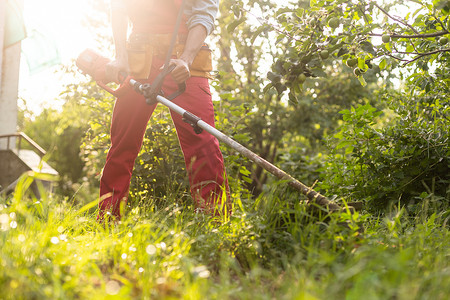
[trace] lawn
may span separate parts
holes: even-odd
[[[302,204],[273,195],[260,197],[256,203],[245,199],[234,199],[235,204],[233,216],[215,219],[196,213],[189,205],[181,206],[173,199],[162,202],[149,201],[127,207],[125,216],[120,223],[105,226],[96,221],[96,202],[85,199],[63,199],[55,195],[47,195],[38,201],[29,194],[28,186],[32,178],[23,177],[13,195],[0,197],[0,299],[446,299],[450,293],[450,237],[448,227],[448,214],[415,217],[408,215],[406,209],[394,209],[386,216],[378,217],[364,213],[312,216]]]

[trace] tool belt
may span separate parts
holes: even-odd
[[[130,35],[127,43],[128,61],[131,75],[138,79],[146,79],[149,77],[151,69],[153,57],[157,57],[164,60],[167,54],[171,40],[171,34],[150,34],[134,33]],[[191,76],[202,77],[212,79],[212,75],[210,73],[212,70],[212,59],[211,50],[207,44],[204,44],[199,51],[192,64],[190,67],[190,72]],[[184,48],[184,44],[186,40],[186,36],[180,35],[174,48],[172,55],[176,57],[180,57]]]

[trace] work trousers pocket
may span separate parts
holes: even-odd
[[[152,46],[147,43],[143,43],[133,42],[127,44],[128,60],[129,67],[131,75],[136,78],[141,79],[148,79],[151,70],[152,60],[154,50]]]

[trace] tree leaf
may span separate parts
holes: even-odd
[[[374,47],[369,41],[365,41],[361,43],[362,49],[367,52],[373,54],[375,54],[376,53],[374,49]]]
[[[380,70],[381,70],[385,69],[387,62],[386,64],[386,60],[384,57],[380,62],[379,66]]]
[[[327,77],[327,73],[324,70],[320,68],[316,68],[311,70],[312,74],[316,77]]]
[[[338,57],[340,57],[344,55],[345,54],[349,53],[349,50],[347,48],[341,47],[343,48],[340,48],[337,54]]]
[[[361,85],[365,87],[367,84],[367,83],[362,75],[361,75],[357,77],[359,78],[358,79],[361,84]]]
[[[253,34],[252,38],[251,39],[251,44],[253,44],[258,36],[265,31],[268,27],[265,23],[264,25],[260,26]]]
[[[233,33],[233,32],[236,28],[238,26],[243,23],[246,19],[243,17],[242,17],[239,19],[234,21],[227,26],[227,30],[229,33]]]

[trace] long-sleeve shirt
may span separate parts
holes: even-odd
[[[188,29],[189,29],[199,24],[203,25],[206,28],[208,36],[214,28],[214,23],[219,7],[219,0],[186,0],[186,6],[184,12],[188,19],[187,23]]]
[[[133,29],[139,32],[143,31],[157,33],[169,33],[173,28],[177,13],[177,8],[180,7],[182,0],[111,0],[111,4],[113,9],[126,11],[133,24]],[[186,0],[184,13],[186,24],[184,28],[188,30],[199,24],[205,27],[208,36],[214,28],[215,19],[219,9],[219,0]]]

